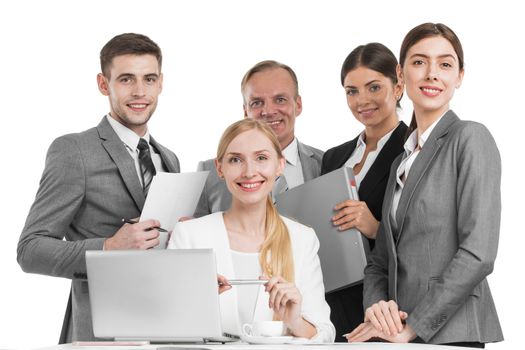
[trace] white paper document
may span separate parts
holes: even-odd
[[[151,219],[155,219],[159,221],[162,228],[172,231],[179,218],[186,216],[193,216],[195,210],[205,184],[209,171],[202,171],[200,172],[174,173],[159,172],[153,178],[140,219],[140,221]]]

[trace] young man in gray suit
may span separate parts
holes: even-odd
[[[72,288],[61,335],[60,342],[94,340],[86,276],[85,255],[86,250],[147,249],[159,244],[158,221],[150,220],[133,224],[123,224],[123,219],[132,219],[140,216],[152,176],[158,171],[179,172],[179,163],[175,154],[155,141],[148,132],[147,123],[156,108],[158,96],[162,90],[161,51],[157,44],[144,35],[129,33],[115,36],[102,49],[100,55],[102,73],[97,76],[98,87],[101,93],[109,98],[110,111],[97,126],[81,133],[65,135],[56,139],[49,148],[45,167],[37,194],[29,213],[18,244],[17,255],[18,262],[24,271],[72,279]]]
[[[295,121],[302,111],[302,101],[298,89],[298,81],[295,72],[287,65],[274,61],[269,60],[257,63],[244,76],[241,83],[241,91],[243,98],[244,116],[261,120],[269,124],[277,136],[284,155],[287,160],[283,176],[279,177],[274,186],[274,192],[279,193],[308,181],[320,175],[323,152],[317,149],[299,142],[295,136],[294,131]],[[224,181],[218,177],[213,158],[199,163],[198,171],[206,170],[210,171],[202,194],[196,209],[194,216],[199,217],[215,212],[229,209],[231,202],[231,196]]]

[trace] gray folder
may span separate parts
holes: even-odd
[[[335,213],[334,208],[336,204],[348,199],[358,199],[353,172],[351,168],[344,167],[334,171],[300,185],[276,196],[276,204],[280,214],[295,220],[314,229],[320,242],[319,254],[326,293],[362,282],[369,252],[368,240],[356,228],[340,232],[332,223],[331,218]]]

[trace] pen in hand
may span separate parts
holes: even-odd
[[[138,223],[138,221],[130,219],[127,219],[123,218],[122,221],[124,223],[130,224],[134,224]],[[160,232],[167,232],[169,231],[165,229],[160,227],[151,228],[151,229],[155,229]]]
[[[248,279],[230,279],[229,281],[228,279],[228,284],[225,284],[221,281],[219,281],[219,285],[231,285],[229,286],[238,285],[262,285],[267,284],[268,280]]]

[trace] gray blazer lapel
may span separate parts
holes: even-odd
[[[144,193],[138,177],[136,168],[132,158],[126,149],[126,148],[105,117],[104,117],[97,127],[99,135],[102,140],[102,144],[116,165],[125,184],[140,211],[141,211],[144,205],[145,199]]]
[[[439,151],[443,143],[443,137],[448,133],[450,126],[460,119],[451,111],[450,109],[437,124],[411,167],[410,172],[405,184],[399,203],[396,215],[396,220],[398,224],[399,232],[399,236],[396,244],[400,241],[403,230],[404,219],[405,219],[407,209],[411,201],[413,195],[417,187],[436,155]]]
[[[314,153],[306,147],[300,142],[298,142],[298,150],[299,158],[301,162],[301,165],[303,173],[304,181],[306,182],[315,178],[319,176],[321,172],[321,168],[319,162],[313,157]]]

